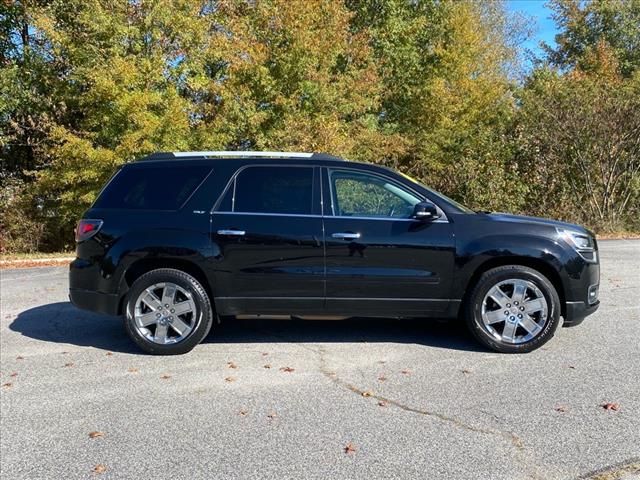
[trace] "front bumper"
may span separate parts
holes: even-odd
[[[566,314],[564,317],[564,321],[563,326],[567,327],[579,325],[589,315],[595,312],[600,307],[600,302],[599,300],[592,304],[588,304],[587,302],[579,301],[566,302]]]
[[[116,294],[107,294],[99,292],[81,289],[70,288],[69,293],[69,298],[72,304],[77,307],[84,310],[111,315],[119,315],[119,296]]]

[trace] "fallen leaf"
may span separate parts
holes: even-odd
[[[295,369],[287,366],[288,367],[281,367],[280,370],[281,371],[285,372],[290,373],[295,371]]]
[[[73,367],[74,365],[74,363],[73,362],[69,362],[65,364],[64,367]]]
[[[171,377],[171,375],[165,374],[163,374],[160,378],[164,380],[170,379]]]
[[[386,407],[387,405],[388,404],[384,401],[379,401],[378,404],[378,406],[382,407]]]
[[[271,367],[271,365],[269,364],[265,364],[263,367],[263,368],[268,369],[272,368]]]
[[[13,384],[11,382],[7,382],[3,384],[2,387],[4,387],[8,388],[12,387]]]
[[[382,375],[378,377],[378,381],[383,382],[387,380],[387,377],[383,375]]]
[[[111,356],[114,354],[112,352],[108,352],[107,351],[106,356]]]
[[[24,357],[22,356],[18,356],[17,355],[16,360],[24,360]]]
[[[227,382],[232,382],[236,381],[236,378],[232,376],[228,376],[230,377],[226,377],[225,380]]]
[[[609,411],[618,411],[620,408],[619,403],[607,402],[602,404],[601,403],[601,407],[606,410]]]
[[[470,374],[471,372],[471,370],[467,369],[462,369],[462,373],[465,374]]]
[[[14,372],[10,374],[11,375],[9,376],[14,378],[18,376],[18,373],[16,372]]]
[[[235,369],[237,369],[238,368],[236,364],[232,362],[227,362],[227,364],[228,368]]]
[[[137,373],[138,371],[138,369],[133,367],[129,367],[131,368],[128,368],[128,372],[133,373]]]
[[[354,445],[352,443],[348,443],[344,448],[344,452],[347,454],[355,453],[356,449]]]
[[[568,411],[568,409],[567,407],[562,405],[559,405],[554,408],[556,412],[564,413]]]
[[[102,437],[104,436],[103,432],[97,431],[93,431],[88,434],[89,438],[93,439],[95,438]]]
[[[410,375],[411,373],[411,371],[409,370],[403,370],[399,373],[406,375]]]
[[[262,352],[262,356],[267,356],[270,354],[267,352]]]
[[[93,468],[93,472],[96,474],[101,474],[106,472],[107,471],[107,467],[103,464],[98,464]]]
[[[360,394],[364,397],[369,397],[373,395],[374,394],[370,391],[365,391]]]

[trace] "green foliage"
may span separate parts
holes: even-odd
[[[33,253],[39,251],[45,232],[45,225],[37,220],[36,216],[28,197],[25,193],[25,186],[23,181],[15,179],[3,179],[3,187],[0,193],[0,254],[19,252]]]
[[[0,155],[4,204],[18,214],[4,214],[2,239],[26,237],[28,231],[40,232],[37,240],[4,248],[60,250],[71,246],[73,225],[117,166],[148,153],[161,150],[256,149],[320,151],[393,166],[475,208],[555,215],[601,228],[636,228],[639,178],[633,162],[638,153],[629,138],[634,138],[640,43],[640,0],[552,0],[560,31],[557,49],[548,49],[547,65],[534,69],[521,87],[512,80],[518,41],[524,30],[500,2],[464,0],[336,0],[332,1],[248,0],[154,0],[142,2],[111,2],[104,0],[16,0],[0,3]],[[575,179],[585,177],[584,168],[589,172],[590,187]],[[36,228],[21,230],[20,219]],[[611,182],[602,172],[614,172]]]
[[[522,132],[519,144],[524,168],[528,170],[527,178],[533,179],[530,197],[537,213],[585,222],[599,229],[615,231],[631,224],[640,212],[640,73],[626,80],[619,77],[591,76],[578,72],[563,76],[540,70],[521,94],[522,106],[520,116]]]
[[[603,47],[611,50],[612,55],[619,67],[620,73],[626,77],[631,76],[640,66],[640,0],[591,0],[586,2],[578,0],[550,0],[549,4],[554,13],[553,17],[561,31],[556,37],[557,48],[546,47],[551,64],[566,70],[578,68],[584,71],[598,69],[600,52]]]

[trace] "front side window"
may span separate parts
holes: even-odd
[[[236,176],[231,211],[245,213],[302,214],[312,214],[313,184],[313,167],[305,167],[255,166],[244,169]]]
[[[421,201],[419,197],[385,178],[360,172],[341,170],[334,170],[329,173],[332,190],[334,215],[339,216],[382,218],[408,218],[412,216],[415,205]]]

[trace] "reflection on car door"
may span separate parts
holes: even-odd
[[[454,258],[454,243],[451,226],[444,216],[436,221],[423,222],[412,219],[413,206],[424,199],[417,193],[384,175],[354,168],[323,169],[324,221],[326,249],[326,306],[328,311],[348,315],[392,316],[418,316],[422,313],[443,311],[448,307]]]
[[[216,306],[221,314],[289,314],[322,309],[324,297],[324,261],[322,239],[322,219],[320,213],[319,169],[304,165],[296,166],[255,165],[239,170],[212,217],[211,234],[213,245],[217,249],[213,268],[216,284]]]

